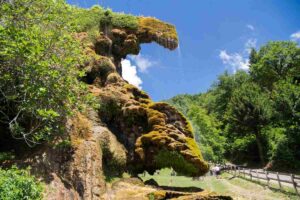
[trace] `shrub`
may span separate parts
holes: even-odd
[[[12,168],[7,170],[0,169],[0,199],[3,200],[41,200],[42,198],[42,193],[43,189],[41,184],[36,181],[34,177],[30,176],[29,171],[27,170],[20,170],[15,167]]]
[[[14,159],[15,158],[15,154],[12,152],[0,152],[0,163],[4,161]]]
[[[90,32],[97,29],[98,30],[105,27],[109,26],[117,28],[123,28],[127,29],[136,30],[138,27],[138,18],[135,16],[127,14],[121,13],[116,13],[109,9],[105,9],[99,6],[94,6],[93,8],[87,9],[72,7],[73,11],[73,16],[74,24],[75,24],[77,28],[76,29],[77,32]]]
[[[86,86],[79,82],[78,78],[82,76],[84,72],[76,68],[83,59],[79,44],[73,37],[74,28],[71,23],[70,12],[70,8],[63,0],[51,1],[39,0],[35,1],[27,0],[16,0],[12,3],[6,2],[0,4],[1,21],[0,30],[0,109],[0,121],[5,122],[14,138],[19,139],[23,139],[30,146],[52,138],[64,128],[64,123],[67,115],[72,114],[73,110],[80,109],[85,107],[83,102],[87,100],[86,90]]]

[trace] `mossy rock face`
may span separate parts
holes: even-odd
[[[177,48],[178,44],[178,38],[177,34],[176,29],[173,25],[166,23],[154,18],[150,17],[140,17],[139,19],[139,23],[138,34],[140,35],[141,41],[146,43],[154,41],[168,49],[172,50]]]
[[[195,176],[202,175],[208,171],[208,165],[204,160],[198,147],[194,139],[193,131],[190,124],[184,116],[173,107],[165,103],[154,103],[146,93],[131,85],[122,79],[121,74],[121,59],[126,57],[129,54],[138,54],[140,50],[140,43],[156,42],[161,45],[172,50],[178,46],[178,37],[174,26],[154,18],[144,17],[137,17],[138,25],[136,29],[127,29],[123,27],[113,26],[105,30],[109,32],[100,32],[92,45],[83,45],[87,50],[87,55],[90,59],[87,69],[88,78],[93,86],[92,92],[99,99],[100,103],[99,117],[116,136],[119,142],[123,144],[127,151],[127,169],[133,173],[138,173],[146,170],[150,173],[163,167],[172,167],[179,173],[190,176]],[[83,44],[88,44],[85,38]]]

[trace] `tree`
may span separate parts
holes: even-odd
[[[30,146],[50,138],[59,133],[64,126],[65,118],[75,109],[79,109],[86,95],[83,89],[84,85],[77,80],[84,73],[77,68],[82,59],[79,43],[73,38],[72,33],[73,28],[70,12],[70,7],[66,5],[63,0],[16,0],[14,1],[5,2],[0,5],[0,15],[1,19],[0,32],[0,127],[7,127],[15,139],[22,139]]]
[[[237,71],[237,73],[232,75],[231,75],[226,72],[223,75],[219,76],[218,81],[213,85],[211,90],[210,91],[211,95],[214,96],[214,103],[213,101],[211,106],[209,102],[208,106],[212,107],[213,112],[215,113],[218,119],[223,121],[225,112],[226,112],[228,104],[230,100],[235,89],[239,87],[250,78],[248,74],[244,71]]]
[[[297,76],[300,72],[300,49],[295,42],[287,41],[278,41],[274,42],[270,42],[266,45],[262,47],[257,53],[254,51],[251,52],[250,63],[250,73],[254,80],[260,85],[270,90],[273,88],[273,84],[279,80]]]
[[[225,140],[224,136],[221,135],[220,124],[217,119],[210,115],[208,115],[207,111],[203,108],[199,106],[193,105],[191,105],[187,116],[191,121],[193,125],[195,132],[196,141],[198,142],[203,153],[204,158],[207,160],[215,162],[222,162],[224,159],[224,146]]]
[[[249,135],[254,135],[256,142],[261,163],[263,165],[265,164],[264,151],[262,140],[261,129],[266,125],[267,125],[272,115],[272,106],[267,94],[256,84],[252,82],[246,82],[235,90],[229,103],[228,108],[226,114],[226,120],[228,124],[228,134],[235,134],[245,136]]]
[[[275,117],[273,121],[273,125],[272,129],[269,129],[268,136],[271,136],[275,135],[274,138],[270,138],[271,147],[269,152],[271,160],[275,162],[275,165],[280,165],[284,167],[296,168],[300,166],[300,150],[300,109],[300,88],[298,84],[294,84],[293,78],[288,80],[282,80],[276,83],[273,90],[272,95],[273,100],[274,98],[274,103]],[[273,134],[276,130],[280,130],[279,134]],[[282,148],[284,145],[284,149]]]

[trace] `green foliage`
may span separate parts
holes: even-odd
[[[211,87],[209,91],[203,94],[193,95],[182,95],[173,98],[169,101],[184,112],[192,122],[194,128],[200,135],[196,137],[201,147],[205,158],[208,159],[216,160],[216,155],[222,154],[228,159],[234,162],[241,163],[257,163],[258,159],[269,161],[275,169],[297,169],[300,165],[300,96],[299,78],[300,66],[300,49],[297,44],[289,41],[278,41],[276,42],[269,42],[258,51],[253,48],[249,56],[250,73],[239,71],[234,74],[225,73],[219,77],[217,82]],[[220,137],[225,140],[220,140]]]
[[[273,87],[273,83],[288,77],[293,77],[298,74],[299,74],[300,70],[300,50],[296,42],[286,41],[276,41],[274,42],[270,42],[266,45],[261,48],[255,55],[252,55],[252,63],[250,67],[250,71],[251,75],[261,86],[266,87],[270,89]]]
[[[95,6],[89,9],[80,8],[76,7],[72,7],[73,23],[75,24],[75,28],[76,32],[90,32],[91,30],[95,30],[99,31],[99,27],[101,16],[103,16],[105,11],[106,10],[99,6]]]
[[[100,31],[104,31],[104,29],[108,27],[122,28],[136,30],[138,27],[138,18],[135,16],[127,14],[121,13],[116,13],[109,9],[105,9],[99,6],[93,6],[92,8],[88,9],[79,8],[75,7],[72,7],[73,22],[76,26],[76,31],[79,32],[91,32],[94,30],[99,31],[99,29],[103,29]]]
[[[249,83],[245,83],[235,90],[228,105],[226,116],[226,120],[230,122],[231,127],[231,131],[232,131],[238,134],[241,133],[248,133],[255,134],[263,126],[267,124],[272,115],[272,110],[271,103],[269,99],[267,94],[263,92],[257,84],[251,82]]]
[[[205,160],[216,162],[222,162],[223,160],[225,138],[222,136],[220,127],[221,123],[213,116],[215,115],[210,115],[207,110],[203,106],[203,99],[206,100],[208,96],[203,95],[197,95],[193,96],[187,95],[183,95],[177,96],[169,100],[168,99],[168,103],[174,106],[184,114],[190,121],[193,127],[196,141],[200,147],[202,153]]]
[[[235,75],[231,75],[226,72],[224,74],[220,75],[217,82],[213,84],[212,89],[210,92],[211,98],[213,98],[213,101],[209,101],[207,102],[205,107],[208,107],[211,112],[215,113],[216,117],[220,120],[224,120],[225,115],[227,108],[228,105],[232,97],[232,95],[236,88],[238,88],[244,83],[250,79],[249,75],[246,72],[242,71],[237,71]]]
[[[85,86],[77,80],[85,73],[76,68],[83,60],[79,43],[73,38],[72,34],[75,30],[72,24],[71,11],[70,7],[62,0],[52,0],[48,1],[42,0],[33,1],[29,0],[17,0],[12,3],[5,2],[0,5],[1,20],[0,35],[0,121],[8,126],[14,138],[25,140],[28,145],[31,146],[42,141],[51,139],[53,135],[61,132],[66,116],[72,113],[73,109],[82,109],[87,96]]]
[[[72,147],[71,141],[69,140],[62,140],[62,141],[54,145],[54,149],[68,149]]]
[[[0,163],[5,162],[3,161],[14,159],[15,158],[15,154],[12,152],[0,152]]]
[[[135,16],[127,14],[121,13],[113,13],[112,16],[112,23],[113,27],[129,29],[136,30],[138,27],[138,18]]]
[[[40,183],[37,182],[34,177],[30,176],[29,171],[30,170],[20,170],[15,167],[12,168],[7,170],[0,169],[0,199],[3,200],[16,200],[14,199],[23,200],[40,200],[42,199],[42,195],[43,189]]]
[[[200,145],[201,148],[203,153],[204,159],[207,160],[215,162],[222,162],[223,158],[224,150],[225,138],[221,135],[221,131],[219,128],[220,123],[211,115],[208,115],[207,111],[203,108],[198,106],[192,105],[189,111],[187,116],[191,121],[194,126],[195,133],[196,137],[196,139]]]

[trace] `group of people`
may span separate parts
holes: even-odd
[[[213,176],[217,176],[215,177],[219,178],[219,176],[221,173],[221,167],[217,165],[213,167],[210,169],[210,175]]]

